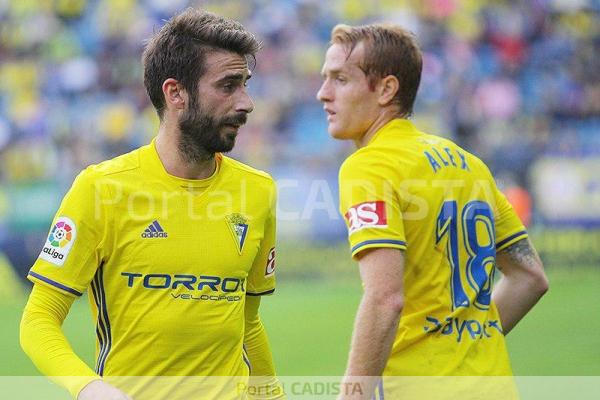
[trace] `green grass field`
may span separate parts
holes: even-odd
[[[299,281],[280,279],[276,295],[263,299],[262,316],[268,330],[279,375],[340,375],[344,369],[354,315],[360,296],[360,284],[357,277],[350,276],[338,281],[332,279]],[[551,290],[541,302],[509,336],[508,341],[515,375],[600,375],[600,270],[582,269],[550,270]],[[7,306],[0,305],[0,320],[2,327],[0,331],[0,376],[38,375],[36,369],[21,351],[18,342],[18,328],[22,304]],[[81,300],[76,302],[65,323],[65,330],[75,350],[92,365],[94,332],[93,325],[86,301]]]

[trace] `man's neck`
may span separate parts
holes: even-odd
[[[161,123],[156,141],[156,148],[159,158],[168,174],[181,178],[188,179],[205,179],[213,175],[216,169],[216,163],[214,155],[203,160],[192,162],[187,161],[180,152],[178,139],[180,133],[175,127],[171,127],[166,123]]]
[[[384,126],[389,122],[394,119],[400,118],[397,111],[392,109],[388,109],[381,112],[368,129],[363,136],[358,139],[354,141],[357,149],[364,147],[368,144],[376,133]]]

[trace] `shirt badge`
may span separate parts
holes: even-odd
[[[70,252],[76,237],[77,232],[75,223],[69,218],[65,216],[61,216],[56,221],[52,229],[49,234],[45,244],[39,256],[39,258],[60,267],[64,265],[66,259]]]
[[[242,254],[243,249],[247,235],[248,231],[248,219],[243,215],[238,213],[234,213],[226,217],[227,222],[234,239],[237,248],[240,255]]]

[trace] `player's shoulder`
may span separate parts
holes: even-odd
[[[234,176],[234,179],[249,180],[254,185],[271,188],[275,186],[275,182],[271,175],[264,171],[252,167],[230,157],[222,156],[222,162],[228,167],[228,171]]]
[[[340,176],[344,176],[350,174],[361,171],[365,167],[372,163],[372,160],[374,156],[374,152],[366,147],[357,150],[346,158],[341,165],[339,170]]]
[[[75,193],[83,193],[98,189],[100,187],[106,186],[106,182],[122,179],[123,175],[118,175],[121,173],[138,169],[140,164],[139,159],[139,148],[130,152],[99,163],[90,165],[81,171],[75,179],[72,185],[72,190]]]
[[[492,175],[489,169],[483,160],[471,152],[450,139],[445,137],[428,134],[425,134],[418,140],[424,144],[423,150],[420,155],[427,153],[428,159],[432,157],[437,161],[438,159],[444,165],[456,162],[463,169],[471,173],[487,178]]]
[[[453,146],[457,154],[464,157],[469,166],[474,172],[478,172],[485,175],[492,175],[488,167],[482,159],[478,156],[449,139],[445,138],[442,138],[449,148],[449,146]]]
[[[360,148],[346,158],[340,167],[339,174],[340,179],[364,178],[375,175],[381,175],[390,178],[401,170],[397,167],[400,162],[399,158],[399,154],[389,147],[377,144]]]
[[[88,166],[82,173],[82,174],[99,178],[120,174],[121,173],[139,169],[140,165],[140,152],[142,148],[138,148],[128,153],[120,155],[111,159],[103,161],[99,163]]]

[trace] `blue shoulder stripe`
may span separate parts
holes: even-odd
[[[249,292],[245,293],[249,296],[259,296],[271,294],[275,291],[275,289],[271,289],[263,292],[253,293]]]
[[[353,253],[357,250],[365,246],[373,244],[391,244],[399,246],[406,248],[407,245],[405,241],[396,240],[388,239],[375,239],[373,240],[368,240],[361,242],[357,244],[351,248],[351,253]]]
[[[520,231],[504,239],[496,244],[496,249],[500,248],[507,243],[520,236],[527,234],[527,232],[525,231]]]
[[[30,270],[29,275],[31,276],[42,281],[62,290],[75,295],[78,296],[82,296],[82,293],[74,289],[57,282],[46,277],[36,273]]]

